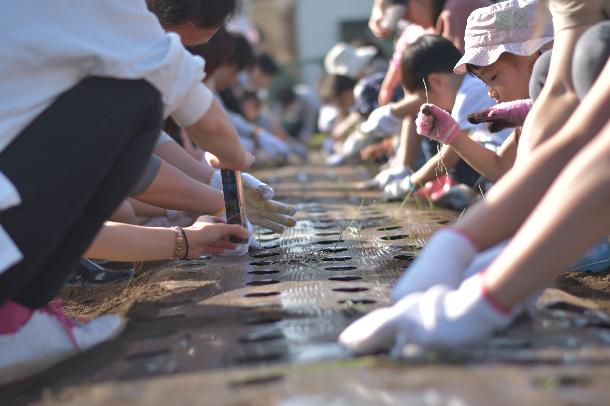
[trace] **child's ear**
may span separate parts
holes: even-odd
[[[439,73],[430,73],[426,78],[426,84],[429,90],[441,88],[445,85],[445,79],[443,75]]]

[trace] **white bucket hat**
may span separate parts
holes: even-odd
[[[468,19],[465,34],[465,53],[455,67],[453,72],[463,75],[466,71],[466,63],[478,66],[488,66],[497,61],[504,52],[522,56],[529,56],[540,50],[546,45],[553,41],[553,31],[552,18],[547,8],[542,5],[536,0],[510,0],[472,11]]]
[[[345,43],[337,43],[327,54],[325,58],[324,65],[325,69],[328,74],[347,76],[353,79],[360,79],[365,69],[370,63],[377,53],[377,48],[370,46],[365,46],[356,48],[349,44]]]

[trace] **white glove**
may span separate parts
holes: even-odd
[[[261,227],[269,229],[277,233],[282,233],[286,227],[292,227],[297,223],[293,216],[296,212],[296,207],[272,200],[274,193],[273,189],[253,176],[247,173],[241,173],[243,183],[246,208],[246,214],[251,222]],[[220,171],[215,171],[210,184],[214,188],[222,192],[222,180]]]
[[[400,165],[399,166],[395,166],[385,169],[380,172],[372,179],[368,181],[362,183],[358,188],[363,189],[372,190],[370,189],[382,190],[391,182],[397,179],[402,179],[412,174],[412,171],[407,167]]]
[[[399,280],[392,291],[392,298],[395,302],[414,292],[422,292],[436,285],[442,285],[452,288],[458,287],[462,280],[464,272],[477,253],[477,249],[471,240],[458,228],[446,227],[436,232],[428,242],[423,250]]]
[[[242,172],[241,175],[243,184],[245,189],[250,189],[256,191],[262,198],[267,200],[272,199],[274,194],[274,190],[268,185],[248,173]],[[210,186],[219,191],[223,191],[221,171],[216,169],[210,181]]]
[[[463,282],[456,291],[444,286],[436,286],[424,292],[411,294],[392,306],[374,311],[355,322],[343,331],[339,338],[339,342],[355,353],[361,354],[394,348],[399,351],[407,344],[414,344],[430,348],[451,348],[475,343],[491,335],[494,331],[507,326],[518,312],[518,309],[507,311],[492,303],[484,288],[482,274],[477,274]]]
[[[402,123],[402,119],[394,115],[391,111],[391,103],[377,108],[368,117],[367,121],[361,124],[360,129],[363,133],[373,137],[384,137],[400,133]]]
[[[390,182],[384,187],[382,197],[383,201],[399,201],[403,200],[411,193],[416,190],[416,186],[411,182],[411,176],[407,176],[402,179],[398,178]]]

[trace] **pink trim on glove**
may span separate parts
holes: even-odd
[[[455,232],[455,233],[459,234],[468,241],[476,252],[480,252],[481,250],[479,246],[471,235],[466,231],[460,228],[452,226],[448,226],[450,227],[445,227],[443,230]]]
[[[486,269],[480,273],[481,280],[481,284],[482,294],[486,301],[499,313],[506,316],[511,315],[512,309],[500,303],[493,297],[489,291],[489,289],[486,284],[485,275]]]

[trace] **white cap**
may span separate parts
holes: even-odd
[[[377,48],[370,46],[365,46],[356,48],[346,43],[338,43],[326,55],[324,63],[325,69],[328,74],[340,75],[349,77],[355,79],[360,79],[365,69],[370,63],[377,53]]]

